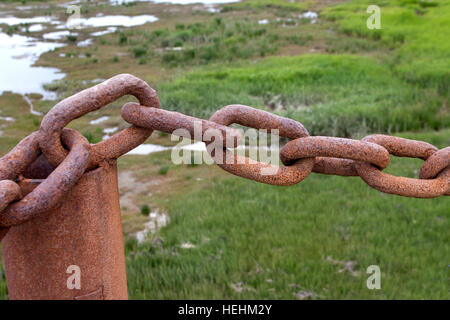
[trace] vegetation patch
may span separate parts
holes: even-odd
[[[209,117],[215,110],[229,104],[239,103],[261,108],[296,119],[304,124],[312,134],[350,136],[376,132],[394,132],[427,128],[438,129],[450,125],[450,116],[446,106],[434,90],[423,89],[395,77],[388,67],[371,58],[349,55],[315,55],[292,57],[274,57],[243,66],[227,67],[212,67],[192,72],[159,86],[159,93],[163,106],[201,117]]]
[[[349,35],[371,38],[390,45],[394,51],[389,62],[393,70],[407,80],[425,87],[438,87],[441,94],[448,97],[450,78],[450,44],[448,40],[450,20],[450,0],[434,0],[430,1],[414,0],[395,0],[391,1],[375,0],[351,0],[324,10],[324,16],[329,19],[335,21],[342,32]],[[379,5],[381,15],[381,29],[368,29],[365,22],[369,16],[366,12],[368,5]]]
[[[158,58],[164,65],[172,67],[179,66],[205,64],[221,61],[228,62],[256,57],[263,57],[275,54],[281,46],[292,44],[303,46],[314,39],[311,34],[305,35],[296,33],[292,34],[288,30],[310,22],[303,19],[278,19],[266,24],[260,24],[256,21],[247,19],[240,21],[229,19],[216,18],[208,22],[199,22],[188,24],[178,23],[172,28],[157,29],[152,31],[142,30],[136,31],[132,30],[116,32],[117,43],[122,46],[127,45],[135,58],[148,60]]]
[[[280,0],[245,0],[240,2],[228,4],[223,7],[223,11],[239,10],[248,9],[256,9],[261,10],[266,9],[275,9],[281,12],[292,11],[292,10],[297,11],[303,11],[309,6],[309,1],[302,1]]]

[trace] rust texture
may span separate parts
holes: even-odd
[[[40,155],[39,147],[38,132],[34,132],[18,143],[10,152],[0,159],[0,213],[11,203],[20,199],[23,193],[17,191],[16,184],[10,180],[14,180]],[[0,241],[4,238],[10,227],[0,227]]]
[[[0,183],[0,212],[2,212],[10,203],[22,199],[22,191],[19,185],[12,181],[8,180],[2,180]],[[0,227],[0,242],[4,237],[9,229],[8,227]]]
[[[419,158],[425,160],[428,158],[438,150],[438,148],[428,143],[421,141],[413,140],[397,137],[379,134],[373,134],[375,135],[370,135],[363,138],[362,141],[371,142],[379,145],[384,147],[390,154],[400,157],[404,157]]]
[[[0,241],[2,241],[4,237],[5,237],[8,232],[10,228],[8,227],[0,227]]]
[[[243,105],[235,104],[226,106],[214,113],[210,120],[211,121],[224,125],[229,125],[235,123],[252,128],[256,129],[279,130],[279,135],[291,139],[309,136],[309,134],[302,124],[294,120],[278,116],[262,110]]]
[[[355,161],[354,160],[334,158],[332,157],[328,158],[324,157],[315,157],[315,163],[313,168],[313,172],[317,173],[333,175],[344,176],[358,176],[358,172],[354,166]]]
[[[224,150],[220,154],[216,154],[215,149],[208,146],[208,150],[219,166],[226,171],[232,174],[259,182],[274,185],[286,186],[298,183],[307,177],[311,172],[314,165],[314,158],[300,159],[288,167],[278,166],[260,162],[232,153],[228,150]],[[234,123],[250,127],[256,129],[279,130],[278,135],[292,139],[309,136],[308,132],[300,123],[290,119],[281,117],[261,110],[242,105],[229,105],[216,112],[209,120],[227,126]]]
[[[434,179],[418,179],[403,177],[398,177],[384,173],[369,163],[365,162],[356,162],[355,167],[360,177],[370,186],[380,191],[387,193],[410,197],[423,198],[430,198],[445,195],[450,189],[450,168],[448,167]],[[411,157],[425,159],[429,158],[433,153],[437,152],[437,148],[425,142],[381,135],[370,135],[361,140],[376,143],[386,148],[391,154],[402,157]]]
[[[140,127],[143,127],[168,133],[172,133],[178,129],[185,129],[189,134],[185,135],[180,131],[181,136],[185,136],[187,138],[196,138],[196,125],[199,129],[201,134],[199,138],[202,142],[206,132],[213,130],[217,131],[218,136],[223,137],[222,145],[226,147],[233,148],[238,146],[242,137],[238,130],[210,121],[200,119],[178,113],[157,108],[150,108],[141,106],[135,103],[128,103],[123,106],[121,114],[124,120]]]
[[[121,74],[107,80],[91,88],[86,89],[60,102],[49,111],[41,122],[40,132],[42,136],[40,142],[40,146],[44,155],[52,166],[56,167],[63,161],[67,154],[60,142],[60,138],[62,129],[73,120],[78,118],[88,113],[99,109],[125,95],[133,95],[139,100],[140,104],[145,106],[159,108],[160,104],[156,92],[147,83],[140,79],[128,74]],[[94,168],[102,161],[106,159],[114,159],[133,149],[145,141],[151,134],[153,130],[145,128],[131,127],[120,132],[114,135],[109,139],[101,142],[93,146],[92,155],[88,168],[90,169]]]
[[[39,137],[38,132],[34,132],[24,139],[17,144],[15,148],[10,151],[10,152],[0,159],[0,180],[12,180],[16,179],[19,174],[23,173],[28,166],[38,157],[40,153],[39,146]]]
[[[2,242],[6,275],[10,299],[127,299],[127,289],[124,250],[118,191],[117,172],[115,161],[102,162],[100,167],[84,174],[78,182],[66,195],[60,205],[25,223],[12,227]],[[72,265],[79,266],[81,274],[81,289],[67,289],[67,279],[72,275],[66,271]],[[37,186],[36,181],[31,181],[28,190]],[[26,186],[28,180],[21,182]]]
[[[22,192],[20,186],[16,183],[12,181],[8,180],[4,180],[0,181],[0,212],[2,212],[11,202],[19,200],[22,198]]]
[[[0,226],[6,227],[22,223],[47,211],[57,205],[59,201],[75,184],[83,174],[89,162],[89,152],[90,146],[86,138],[76,131],[71,129],[63,129],[62,139],[65,145],[71,150],[69,154],[59,166],[32,192],[24,197],[21,201],[12,204],[3,211],[0,216]]]
[[[433,154],[426,160],[421,168],[419,177],[422,179],[431,179],[435,177],[442,171],[446,168],[450,166],[450,147],[445,148],[438,151]]]
[[[293,161],[303,158],[320,157],[327,157],[348,159],[362,161],[374,164],[381,168],[386,168],[390,160],[390,156],[386,149],[376,144],[357,140],[341,138],[316,136],[300,138],[289,142],[281,149],[280,156],[283,163],[288,165]],[[324,171],[331,170],[326,168],[328,165],[334,167],[333,161],[340,168],[340,159],[328,159],[329,163],[324,160]]]

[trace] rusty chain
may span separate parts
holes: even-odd
[[[142,80],[126,73],[111,78],[102,83],[82,91],[68,98],[63,100],[53,107],[46,115],[42,121],[41,126],[39,131],[41,136],[39,145],[46,158],[51,165],[56,167],[64,160],[67,155],[67,151],[62,147],[60,138],[62,129],[73,120],[78,118],[88,113],[99,109],[116,100],[125,95],[133,95],[138,99],[141,105],[148,107],[159,108],[160,104],[155,90]],[[92,169],[105,159],[117,158],[143,143],[154,131],[150,128],[133,126],[114,135],[109,139],[92,146],[91,158],[87,169]]]
[[[11,226],[23,223],[56,206],[64,195],[74,186],[85,172],[95,168],[103,161],[117,158],[141,144],[156,130],[176,134],[178,129],[185,129],[189,134],[188,138],[192,138],[197,120],[201,123],[202,135],[208,130],[216,130],[224,140],[220,142],[224,151],[219,156],[212,147],[217,141],[201,138],[211,156],[221,168],[232,174],[263,183],[283,186],[294,185],[305,179],[311,172],[343,176],[358,176],[371,187],[385,193],[418,198],[430,198],[450,194],[450,147],[439,149],[429,143],[384,135],[371,135],[359,140],[330,137],[311,136],[301,123],[268,112],[242,105],[230,105],[218,110],[208,121],[161,109],[157,93],[145,81],[128,74],[121,74],[61,101],[44,116],[40,129],[23,140],[10,152],[0,159],[0,241]],[[126,103],[121,110],[122,118],[132,126],[93,146],[78,132],[65,128],[71,121],[103,107],[125,95],[134,95],[140,103]],[[256,129],[277,130],[280,136],[290,139],[280,150],[280,158],[284,166],[275,166],[235,154],[228,149],[237,147],[241,139],[241,133],[228,125],[237,124]],[[390,162],[390,155],[401,157],[419,158],[424,160],[418,179],[393,176],[383,172]],[[47,172],[33,190],[22,190],[21,184],[31,172]],[[276,169],[275,174],[262,174],[263,169]]]

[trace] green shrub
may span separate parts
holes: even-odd
[[[128,38],[125,34],[121,32],[120,34],[119,32],[119,41],[118,41],[120,45],[124,45],[128,42]]]
[[[166,39],[163,39],[161,42],[161,47],[166,48],[164,47],[169,47],[170,45],[170,41]]]
[[[169,170],[169,166],[163,166],[158,169],[158,173],[162,175],[166,175],[167,174]]]
[[[162,57],[163,62],[165,63],[169,63],[173,62],[177,60],[177,58],[176,54],[169,52],[170,53],[165,53]]]
[[[67,38],[68,41],[71,42],[76,42],[77,40],[77,36],[72,35],[68,35]]]
[[[141,214],[147,216],[149,215],[151,210],[150,211],[150,207],[146,204],[145,204],[141,206]]]
[[[89,143],[93,144],[95,140],[93,134],[90,132],[84,132],[83,135],[89,142]]]
[[[137,46],[133,48],[132,47],[132,51],[134,55],[136,58],[141,57],[147,54],[147,49],[145,47],[141,46]]]
[[[183,30],[185,29],[185,25],[181,23],[177,23],[175,26],[176,30]]]

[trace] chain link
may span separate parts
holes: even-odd
[[[10,204],[0,215],[0,227],[7,227],[23,223],[56,206],[60,200],[79,180],[86,170],[89,163],[90,155],[90,145],[86,138],[78,132],[74,130],[65,128],[62,132],[62,141],[70,150],[69,154],[55,170],[33,190],[20,201]]]
[[[300,159],[296,161],[290,166],[280,167],[265,163],[260,162],[232,153],[228,150],[216,154],[214,149],[208,150],[213,158],[220,167],[226,171],[232,174],[259,182],[274,185],[286,186],[298,183],[307,177],[312,170],[314,163],[314,159]],[[216,112],[209,120],[219,123],[223,125],[238,124],[256,129],[277,130],[280,136],[292,139],[309,136],[308,131],[304,128],[302,124],[294,120],[282,117],[257,109],[242,105],[229,105]]]
[[[234,148],[239,145],[242,137],[238,130],[209,121],[196,118],[182,114],[177,112],[169,111],[157,108],[147,108],[135,103],[128,103],[123,106],[121,114],[124,120],[137,126],[160,131],[167,133],[173,133],[177,131],[178,135],[200,141],[204,141],[204,137],[207,132],[214,133],[218,136],[223,138],[222,145],[229,148]]]
[[[439,150],[434,153],[426,160],[421,168],[419,177],[422,179],[431,179],[435,177],[446,168],[450,166],[450,147],[446,147],[446,148]]]
[[[6,233],[9,227],[22,223],[54,207],[60,200],[78,181],[85,171],[95,168],[103,161],[117,158],[144,142],[154,130],[183,135],[179,129],[184,129],[188,136],[206,143],[208,152],[221,168],[235,175],[263,183],[277,185],[293,185],[305,179],[311,172],[344,176],[359,176],[370,186],[382,192],[410,197],[427,198],[450,195],[450,147],[439,149],[429,143],[384,135],[371,135],[359,140],[330,137],[311,136],[301,123],[268,112],[242,105],[230,105],[218,110],[208,121],[174,112],[160,109],[157,93],[144,81],[128,74],[121,74],[63,100],[48,112],[42,121],[40,129],[23,140],[10,152],[0,159],[0,241]],[[134,95],[140,103],[125,103],[120,114],[132,126],[97,144],[91,146],[79,132],[65,128],[69,122],[129,94]],[[238,147],[242,137],[239,131],[228,125],[237,124],[255,129],[276,130],[278,135],[290,139],[280,150],[280,158],[284,166],[277,166],[237,155],[228,149]],[[418,179],[393,176],[382,172],[390,163],[390,154],[399,157],[419,158],[425,160]],[[33,190],[24,196],[17,179],[28,172],[49,172],[48,176]],[[215,130],[223,140],[217,141],[204,137],[207,130]],[[195,126],[198,120],[201,129],[200,137],[196,137]],[[219,141],[223,152],[216,152]]]
[[[40,128],[41,135],[40,146],[44,155],[51,165],[56,167],[64,160],[68,153],[61,144],[61,132],[63,128],[73,120],[78,118],[88,113],[99,109],[103,107],[125,95],[133,95],[139,100],[140,104],[145,106],[159,108],[160,104],[155,90],[150,87],[146,82],[134,76],[127,74],[120,74],[95,86],[82,91],[60,102],[49,111],[43,119]],[[152,134],[153,130],[141,127],[133,126],[114,135],[109,139],[92,146],[92,150],[91,159],[87,169],[95,168],[98,164],[106,159],[117,158],[141,144]]]
[[[22,192],[20,186],[14,182],[9,180],[2,180],[0,183],[0,212],[2,212],[9,204],[22,198]],[[8,231],[10,227],[0,227],[0,242]]]
[[[449,191],[450,175],[450,168],[446,169],[434,179],[416,179],[404,177],[398,177],[388,174],[382,172],[377,168],[366,162],[358,162],[354,164],[359,175],[368,185],[380,191],[387,193],[410,197],[425,198],[432,198],[444,195]],[[383,135],[370,135],[361,140],[378,144],[387,149],[390,154],[400,157],[405,157],[427,159],[438,150],[435,146],[425,142]]]

